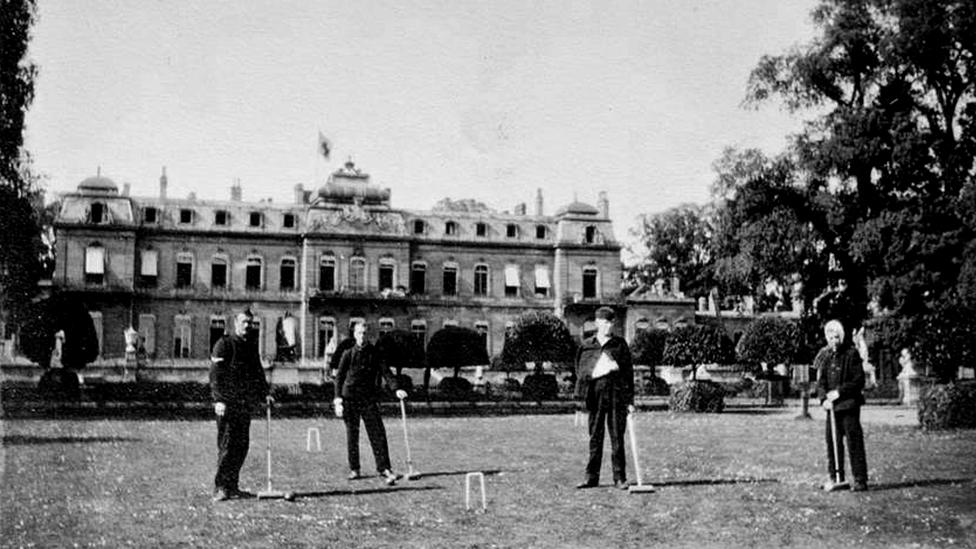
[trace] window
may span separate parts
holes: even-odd
[[[333,254],[326,254],[321,256],[319,266],[319,289],[322,291],[335,291],[336,260]]]
[[[326,353],[327,349],[331,352],[335,351],[334,347],[329,349],[336,335],[336,326],[335,319],[331,317],[320,317],[318,325],[316,356],[318,358],[324,358]],[[338,344],[338,340],[334,343]]]
[[[263,215],[259,212],[250,212],[249,217],[249,225],[252,227],[261,227],[263,222]]]
[[[225,255],[215,255],[211,260],[211,287],[216,288],[227,288],[227,267],[228,261]]]
[[[477,296],[488,296],[489,280],[489,269],[487,265],[481,264],[475,266],[474,273],[474,294]]]
[[[506,236],[509,238],[517,238],[519,235],[518,225],[514,224],[508,224],[506,227]]]
[[[247,258],[245,270],[245,289],[250,290],[260,290],[262,287],[262,280],[263,262],[261,257],[255,256],[251,256]]]
[[[475,330],[480,336],[485,349],[489,349],[489,323],[486,321],[476,321],[474,325]]]
[[[476,223],[476,236],[483,237],[487,236],[487,224],[482,222]]]
[[[411,265],[410,288],[410,292],[413,294],[425,294],[425,285],[426,265],[421,262],[416,262]]]
[[[177,315],[174,317],[173,346],[173,358],[189,358],[191,354],[191,338],[192,334],[191,327],[191,318],[187,315]]]
[[[155,316],[151,314],[140,314],[138,317],[138,331],[142,348],[146,355],[152,357],[155,353],[155,348],[156,330],[155,326],[156,320]]]
[[[382,334],[388,333],[394,330],[395,324],[394,320],[391,318],[381,318],[379,321],[379,332]]]
[[[261,318],[257,316],[253,316],[250,332],[254,334],[255,339],[258,343],[258,349],[259,355],[264,355],[266,346],[265,345],[263,324]]]
[[[85,266],[84,275],[86,284],[95,284],[100,285],[104,283],[105,261],[105,249],[99,244],[94,244],[86,248],[85,255]]]
[[[413,230],[414,234],[424,234],[425,230],[425,222],[422,220],[415,220],[413,224]]]
[[[443,267],[443,294],[449,296],[456,296],[458,292],[457,282],[458,268],[457,263],[445,263]]]
[[[193,258],[191,253],[187,252],[181,252],[177,254],[176,273],[176,288],[189,288],[192,284]]]
[[[395,261],[390,258],[384,258],[380,260],[378,277],[379,279],[379,291],[394,289]]]
[[[350,259],[349,276],[349,289],[353,292],[366,292],[366,260],[362,257],[354,257]]]
[[[649,330],[651,325],[650,321],[646,318],[643,317],[636,320],[634,326],[636,331]]]
[[[284,228],[294,228],[296,224],[296,216],[291,213],[285,213],[283,216],[283,221],[282,223]]]
[[[583,298],[597,298],[597,269],[594,267],[584,267],[582,275],[582,288]]]
[[[158,252],[155,250],[141,250],[140,255],[140,277],[143,285],[153,286],[156,284],[158,276]]]
[[[229,219],[229,212],[222,210],[218,210],[214,212],[214,224],[219,226],[223,226],[228,225]]]
[[[517,265],[511,264],[505,265],[505,297],[516,297],[519,295],[520,281],[519,269]]]
[[[209,339],[209,350],[213,349],[217,342],[224,334],[226,330],[226,318],[219,316],[212,316],[210,320]]]
[[[535,270],[535,295],[538,297],[548,297],[550,289],[549,271],[547,265],[536,265]]]
[[[444,321],[443,319],[442,327],[457,327],[459,324],[457,320],[453,319],[445,319]]]
[[[102,223],[106,221],[105,211],[105,207],[102,203],[95,202],[90,205],[89,215],[89,219],[91,223],[98,224]]]
[[[193,210],[189,209],[179,209],[179,224],[188,224],[192,223],[193,219]]]
[[[546,225],[536,225],[536,239],[546,239],[548,231]]]
[[[596,227],[592,226],[586,226],[584,233],[584,242],[588,244],[594,243],[596,239]]]
[[[296,267],[297,261],[293,258],[282,258],[280,266],[280,290],[285,291],[294,290],[296,287]]]
[[[92,311],[89,312],[96,336],[96,342],[97,356],[100,357],[103,352],[104,337],[103,316],[100,311]]]
[[[457,235],[458,229],[457,223],[453,221],[449,221],[445,223],[445,234],[449,236]]]
[[[143,211],[143,217],[144,223],[150,224],[154,224],[158,222],[158,209],[154,207],[146,207]]]
[[[426,345],[426,336],[427,330],[426,321],[422,319],[416,319],[411,321],[411,332],[414,336],[421,344]]]

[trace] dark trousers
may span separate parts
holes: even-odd
[[[626,473],[624,439],[627,413],[626,404],[619,402],[614,387],[613,374],[593,380],[590,388],[592,401],[589,416],[589,458],[586,468],[586,479],[592,482],[598,482],[601,470],[605,429],[609,431],[611,450],[611,459],[614,481],[626,481]]]
[[[241,409],[228,406],[223,416],[217,416],[217,434],[218,456],[217,472],[214,481],[216,489],[235,490],[239,489],[239,474],[247,455],[249,447],[250,411],[245,407]]]
[[[347,437],[347,456],[350,470],[360,470],[359,442],[359,430],[360,418],[363,422],[370,442],[378,473],[391,469],[385,428],[381,417],[378,403],[374,401],[366,401],[350,399],[346,399],[344,403],[345,410],[344,415]]]
[[[828,413],[825,431],[828,461],[828,470],[831,480],[839,478],[843,481],[845,477],[844,472],[844,439],[846,439],[850,457],[852,474],[856,483],[866,483],[868,479],[866,459],[862,428],[860,422],[860,407],[855,407],[854,409],[834,412],[829,412],[836,415],[838,449],[839,463],[835,463],[834,444],[832,430],[832,419]]]

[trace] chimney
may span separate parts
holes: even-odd
[[[131,187],[130,183],[126,182],[123,185],[123,187],[122,196],[126,196],[125,197],[129,196]]]
[[[303,184],[297,183],[294,187],[294,199],[296,204],[305,204],[305,194]]]
[[[543,216],[543,197],[541,188],[537,188],[537,191],[535,203],[535,216]]]
[[[231,188],[231,200],[238,202],[242,200],[242,192],[239,179],[236,179],[234,184]]]
[[[526,213],[526,204],[524,203],[518,203],[514,208],[514,213],[515,215],[524,216]]]
[[[605,191],[601,191],[599,194],[598,207],[600,214],[603,218],[609,218],[609,202]]]
[[[162,173],[159,180],[160,194],[160,200],[166,200],[167,196],[168,179],[166,173],[166,168],[164,165],[162,168]]]

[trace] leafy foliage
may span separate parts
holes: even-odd
[[[428,343],[427,350],[428,367],[438,367],[453,368],[455,379],[459,376],[461,366],[487,365],[490,361],[481,335],[471,329],[453,326],[447,326],[434,333]]]
[[[532,311],[519,316],[508,333],[502,353],[502,362],[506,364],[523,364],[527,362],[565,362],[572,359],[576,344],[565,323],[557,317],[549,313]]]
[[[446,400],[466,400],[473,397],[473,388],[471,383],[467,379],[460,377],[450,377],[442,379],[438,385],[438,389],[440,396]]]
[[[913,356],[920,365],[925,366],[943,382],[954,378],[958,367],[976,364],[976,310],[958,305],[946,305],[931,313],[915,318],[912,323]]]
[[[55,335],[59,330],[64,332],[61,361],[65,368],[77,370],[83,368],[98,357],[98,340],[92,320],[83,302],[76,298],[62,294],[58,294],[35,304],[29,317],[20,331],[20,341],[21,349],[30,360],[44,367],[49,365],[54,347]]]
[[[668,405],[671,412],[718,413],[724,411],[724,391],[720,384],[709,380],[693,380],[678,384],[672,389]]]
[[[924,390],[918,403],[918,417],[922,429],[927,431],[960,428],[976,428],[976,383],[971,382],[961,383],[957,382],[944,385],[936,385]]]
[[[638,227],[630,231],[640,244],[632,250],[640,259],[638,264],[628,268],[625,276],[632,287],[640,285],[652,286],[657,278],[668,280],[673,276],[678,276],[683,286],[682,291],[689,295],[704,295],[711,286],[712,261],[711,242],[713,230],[713,212],[710,206],[687,204],[670,209],[660,214],[641,216]]]
[[[376,343],[376,347],[383,362],[386,366],[395,368],[396,374],[401,375],[403,368],[424,368],[426,364],[423,346],[415,335],[408,330],[396,329],[391,331],[381,334]]]
[[[778,364],[792,364],[796,359],[800,344],[798,327],[794,322],[776,317],[759,317],[749,323],[736,346],[736,353],[739,360],[745,363],[756,365],[764,363],[770,366]]]
[[[691,325],[679,327],[672,331],[667,338],[662,359],[663,363],[678,366],[695,366],[703,364],[726,363],[731,362],[732,348],[731,341],[720,328],[706,325]]]
[[[662,360],[665,344],[669,333],[667,330],[656,328],[648,328],[650,329],[637,330],[630,344],[630,349],[633,359],[634,364],[650,366],[655,366],[663,364]]]

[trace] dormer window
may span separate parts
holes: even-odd
[[[251,212],[249,215],[249,225],[252,227],[261,227],[263,220],[263,215],[259,212]]]
[[[425,230],[425,222],[422,220],[415,220],[413,224],[413,230],[414,234],[424,234]]]
[[[283,221],[282,223],[284,228],[294,228],[296,224],[296,216],[291,213],[285,213],[283,216]]]
[[[548,233],[546,225],[536,225],[536,239],[543,239],[547,238],[547,233]]]
[[[596,239],[596,227],[592,226],[586,226],[584,234],[584,242],[587,244],[593,244]]]
[[[228,225],[229,215],[227,211],[222,210],[218,210],[214,212],[214,224],[219,226],[223,226]]]
[[[514,224],[508,224],[506,227],[506,236],[509,238],[517,238],[519,235],[518,225]]]
[[[457,235],[458,229],[457,223],[453,221],[449,221],[445,223],[445,234],[449,236]]]
[[[189,209],[179,209],[179,224],[189,224],[193,222],[193,210]]]
[[[103,223],[107,221],[106,217],[105,206],[101,203],[95,202],[90,205],[90,212],[89,219],[91,223],[98,224]]]
[[[483,237],[487,236],[488,228],[486,223],[480,222],[476,224],[476,235],[479,237]]]
[[[143,219],[145,223],[150,224],[154,224],[158,222],[159,212],[156,207],[146,207],[143,211]]]

